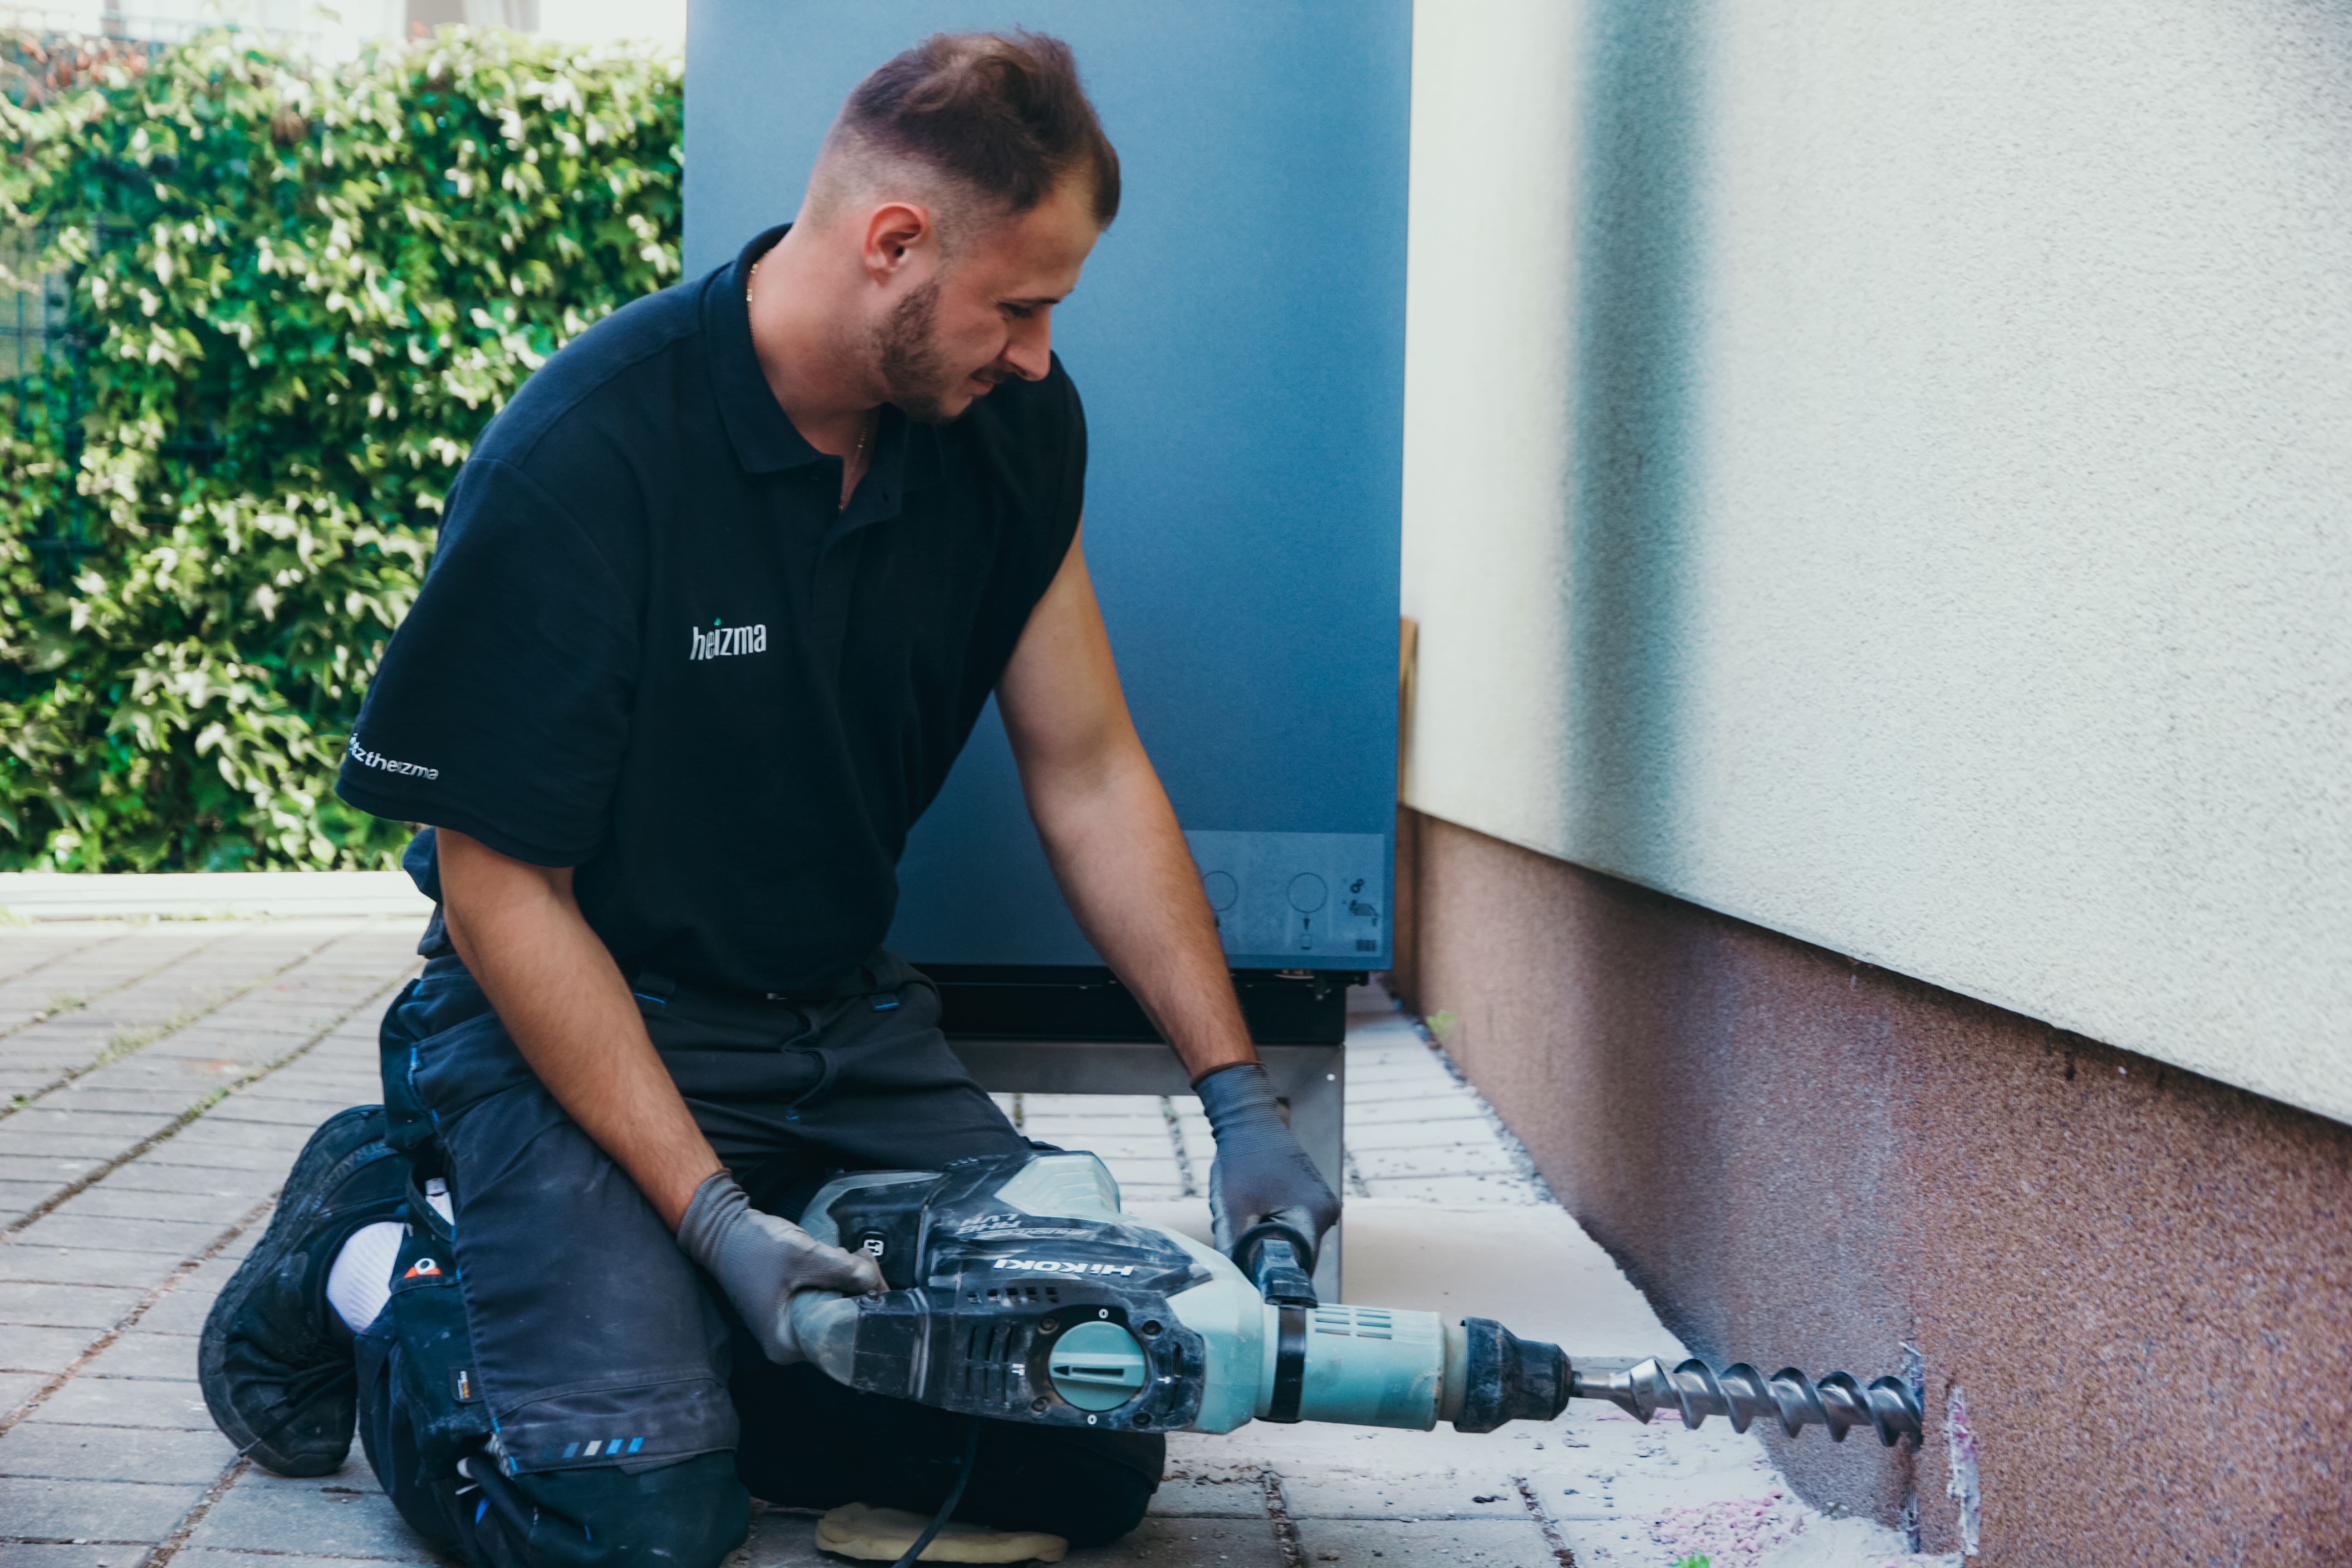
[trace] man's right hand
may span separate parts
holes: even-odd
[[[802,1289],[820,1289],[852,1295],[882,1291],[887,1286],[874,1258],[821,1242],[793,1223],[752,1208],[745,1193],[732,1176],[722,1170],[698,1186],[677,1234],[680,1247],[716,1279],[770,1360],[785,1365],[805,1359],[792,1334],[788,1313],[793,1295]]]

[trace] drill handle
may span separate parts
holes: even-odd
[[[1312,1280],[1314,1248],[1297,1230],[1274,1221],[1253,1226],[1237,1242],[1231,1256],[1265,1301],[1272,1304],[1307,1307],[1319,1304]]]

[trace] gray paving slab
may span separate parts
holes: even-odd
[[[309,1134],[309,1129],[286,1129],[294,1134],[289,1140],[257,1137],[248,1141],[235,1134],[242,1129],[218,1124],[208,1127],[198,1125],[155,1146],[147,1158],[154,1164],[178,1168],[193,1167],[260,1172],[282,1178]]]
[[[1486,1126],[1483,1110],[1465,1090],[1417,1089],[1387,1100],[1360,1098],[1351,1092],[1347,1100],[1346,1120],[1350,1131],[1391,1125],[1443,1125],[1454,1121],[1471,1121]]]
[[[1286,1508],[1293,1518],[1374,1519],[1494,1518],[1523,1520],[1528,1517],[1516,1480],[1507,1467],[1487,1472],[1367,1470],[1320,1464],[1286,1469],[1281,1485]]]
[[[273,1148],[239,1152],[233,1145],[184,1144],[175,1137],[157,1145],[121,1169],[159,1173],[154,1179],[170,1185],[184,1184],[189,1178],[181,1173],[194,1171],[207,1173],[204,1178],[223,1191],[252,1191],[257,1195],[273,1190],[289,1164],[289,1156]]]
[[[86,952],[102,942],[113,941],[127,929],[111,923],[77,922],[72,926],[38,928],[13,932],[11,941],[0,949],[0,982],[13,982],[75,952]]]
[[[0,1517],[11,1535],[55,1540],[139,1543],[159,1542],[176,1527],[181,1517],[203,1498],[205,1488],[196,1486],[0,1477]]]
[[[1148,1516],[1134,1531],[1112,1545],[1072,1552],[1065,1561],[1075,1564],[1152,1563],[1166,1568],[1178,1564],[1205,1568],[1283,1568],[1286,1559],[1270,1519],[1157,1518]]]
[[[1505,1148],[1490,1137],[1478,1142],[1416,1148],[1349,1148],[1363,1177],[1369,1181],[1436,1179],[1477,1175],[1516,1176],[1519,1173],[1515,1161]]]
[[[197,1340],[196,1336],[134,1331],[122,1334],[94,1358],[77,1376],[95,1378],[147,1378],[193,1382],[196,1377]]]
[[[1311,1519],[1294,1521],[1302,1552],[1307,1562],[1346,1568],[1398,1567],[1424,1568],[1438,1564],[1475,1564],[1481,1568],[1531,1568],[1558,1562],[1539,1526],[1522,1508],[1519,1517],[1410,1521],[1399,1520]]]
[[[96,1081],[92,1077],[80,1078],[47,1095],[39,1102],[38,1109],[117,1111],[136,1114],[177,1114],[188,1101],[187,1092],[177,1085],[152,1085],[110,1077]]]
[[[37,1328],[13,1324],[0,1334],[0,1372],[53,1374],[63,1371],[87,1350],[100,1331],[78,1328]]]
[[[1369,1196],[1401,1199],[1440,1205],[1531,1205],[1542,1202],[1541,1195],[1529,1182],[1517,1175],[1495,1174],[1369,1180]]]
[[[150,1290],[170,1275],[181,1262],[179,1255],[106,1250],[93,1247],[35,1246],[14,1243],[0,1246],[0,1281],[30,1281],[66,1285],[123,1286]]]
[[[1492,1126],[1479,1114],[1430,1120],[1383,1121],[1360,1126],[1350,1124],[1348,1131],[1348,1145],[1360,1155],[1370,1152],[1438,1147],[1490,1147],[1498,1142]]]
[[[52,1095],[0,1122],[0,1133],[17,1135],[36,1131],[61,1132],[112,1139],[115,1149],[150,1134],[158,1125],[157,1114],[151,1110],[129,1111],[86,1108]]]
[[[248,1468],[219,1499],[188,1538],[189,1549],[244,1551],[338,1557],[364,1557],[417,1563],[434,1562],[433,1553],[407,1527],[375,1485],[363,1462],[355,1457],[337,1476],[299,1480],[272,1476]]]
[[[74,1377],[42,1402],[24,1424],[58,1424],[210,1431],[214,1427],[195,1383],[156,1379],[95,1377],[85,1375]]]
[[[175,1288],[164,1295],[138,1319],[137,1329],[160,1334],[194,1335],[200,1332],[214,1299],[211,1293]]]
[[[13,1412],[38,1393],[55,1374],[46,1373],[24,1372],[20,1373],[0,1373],[0,1416]]]
[[[0,1158],[33,1158],[101,1163],[120,1153],[128,1142],[132,1142],[144,1132],[128,1139],[111,1134],[79,1132],[58,1129],[53,1125],[17,1127],[0,1121]],[[155,1130],[152,1124],[146,1131]]]
[[[236,1262],[215,1254],[201,1261],[196,1268],[191,1270],[177,1288],[197,1293],[209,1294],[217,1292],[226,1282],[237,1266]]]
[[[111,1327],[141,1302],[144,1293],[134,1289],[0,1280],[0,1323],[35,1326],[101,1329]]]
[[[55,1193],[57,1184],[48,1180],[0,1179],[0,1225],[9,1224],[13,1217],[26,1213]]]
[[[28,1247],[96,1247],[125,1251],[163,1252],[181,1258],[203,1248],[219,1237],[227,1223],[217,1217],[181,1219],[99,1214],[79,1205],[79,1200],[69,1200],[14,1236],[9,1245]]]
[[[1152,1500],[1150,1512],[1161,1517],[1210,1517],[1259,1519],[1267,1517],[1265,1482],[1255,1473],[1241,1476],[1187,1473],[1182,1464],[1171,1464]]]
[[[0,1436],[0,1475],[13,1478],[126,1481],[210,1487],[236,1458],[235,1447],[215,1431],[165,1431],[26,1421]]]
[[[133,1568],[147,1555],[145,1543],[131,1547],[96,1542],[67,1543],[49,1542],[12,1542],[0,1536],[0,1568]]]
[[[205,1113],[205,1121],[230,1125],[256,1124],[299,1129],[305,1135],[338,1111],[360,1101],[342,1097],[298,1100],[266,1100],[247,1092],[236,1093]]]

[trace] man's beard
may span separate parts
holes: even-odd
[[[877,335],[879,367],[887,393],[887,400],[915,422],[938,425],[953,421],[970,403],[968,398],[950,404],[966,378],[951,371],[933,339],[941,284],[936,279],[912,290],[894,306]]]

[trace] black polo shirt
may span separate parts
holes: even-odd
[[[756,991],[800,991],[831,984],[878,947],[895,912],[896,865],[908,830],[937,792],[1076,534],[1087,448],[1079,398],[1057,359],[1044,381],[1001,384],[950,426],[922,426],[885,407],[869,467],[845,511],[837,509],[842,463],[810,447],[774,401],[753,353],[744,294],[749,268],[784,231],[762,233],[726,268],[630,304],[550,358],[490,424],[452,488],[436,560],[369,692],[339,779],[341,797],[379,816],[450,827],[534,865],[572,868],[583,913],[625,969]]]

